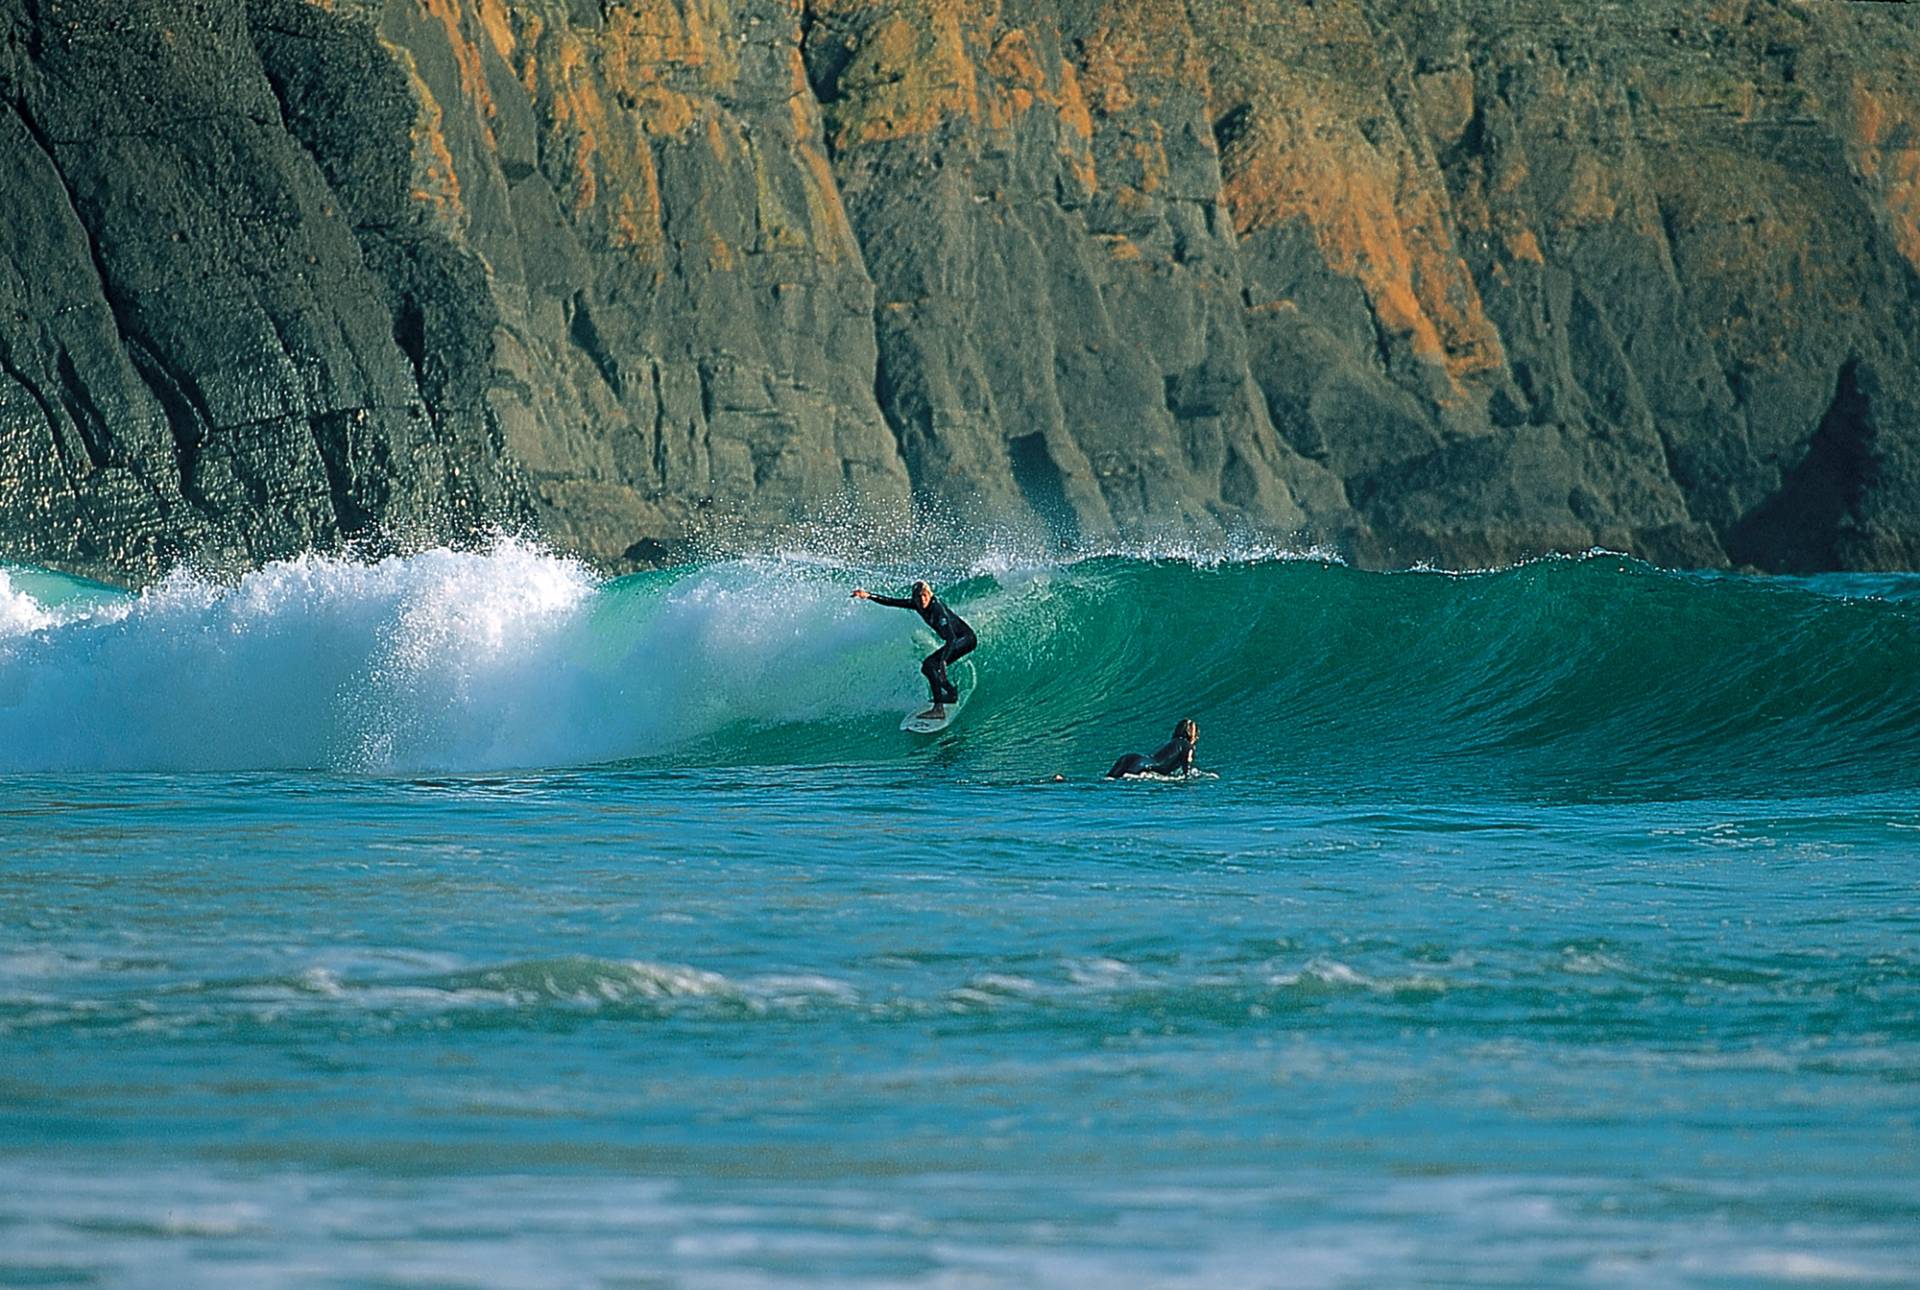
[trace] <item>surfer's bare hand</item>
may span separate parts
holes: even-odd
[[[851,598],[858,599],[870,599],[870,594],[866,589],[856,588],[851,593]]]

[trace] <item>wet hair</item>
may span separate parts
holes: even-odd
[[[923,580],[916,580],[912,586],[911,592],[916,595],[923,587],[931,597],[933,590],[930,584]]]
[[[1184,718],[1177,722],[1173,730],[1172,738],[1177,741],[1183,740],[1189,742],[1197,741],[1197,724],[1191,718]]]

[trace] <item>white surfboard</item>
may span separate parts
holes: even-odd
[[[960,684],[956,675],[956,687],[959,691],[959,699],[945,706],[945,715],[940,718],[926,718],[918,715],[925,707],[918,708],[901,722],[900,730],[916,734],[928,735],[937,733],[947,728],[957,716],[973,690],[977,677],[973,670],[970,660],[960,660],[966,671],[966,684]]]

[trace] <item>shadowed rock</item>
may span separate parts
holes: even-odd
[[[315,547],[466,539],[497,525],[532,528],[611,567],[675,557],[702,534],[744,544],[829,513],[876,541],[898,532],[911,503],[1055,544],[1257,533],[1331,542],[1364,562],[1477,564],[1603,544],[1672,564],[1907,568],[1920,552],[1920,58],[1898,6],[1687,0],[1595,5],[1449,0],[592,0],[0,0],[0,555],[139,580],[181,561],[246,564]]]

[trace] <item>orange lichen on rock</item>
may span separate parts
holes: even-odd
[[[662,245],[662,205],[656,166],[646,137],[634,115],[610,113],[602,91],[596,51],[580,34],[562,24],[550,28],[534,23],[522,26],[520,75],[544,115],[548,139],[545,150],[568,158],[569,203],[577,216],[595,211],[605,192],[604,231],[608,246],[657,253]]]
[[[1849,104],[1851,127],[1847,147],[1856,172],[1874,184],[1882,200],[1889,229],[1901,256],[1920,270],[1920,105],[1899,102],[1886,92],[1876,92],[1857,77],[1851,88]]]
[[[480,24],[503,57],[509,58],[543,119],[548,169],[566,177],[565,193],[575,214],[600,225],[609,246],[657,256],[664,251],[663,210],[654,140],[691,140],[704,125],[706,143],[726,163],[733,148],[715,95],[738,81],[739,69],[725,0],[682,0],[608,7],[597,24],[576,26],[562,19],[549,21],[530,5],[499,8],[502,0],[480,0]]]
[[[555,29],[551,45],[537,62],[536,101],[545,105],[556,142],[569,143],[573,164],[572,206],[577,213],[592,206],[598,195],[597,158],[606,112],[583,41],[569,31]]]
[[[1308,91],[1283,104],[1263,103],[1253,126],[1234,143],[1224,161],[1224,196],[1242,237],[1297,219],[1309,227],[1328,266],[1359,281],[1383,327],[1409,337],[1414,353],[1441,365],[1453,378],[1494,369],[1505,362],[1497,332],[1485,316],[1477,288],[1453,245],[1442,191],[1413,170],[1411,157],[1377,150],[1346,117],[1333,114]]]
[[[860,259],[860,248],[841,199],[839,186],[824,148],[825,128],[819,103],[811,91],[803,59],[798,48],[791,49],[788,64],[789,83],[788,112],[789,143],[807,170],[808,180],[804,190],[808,218],[812,226],[814,251],[829,263]]]
[[[1097,184],[1091,145],[1093,122],[1072,63],[1060,58],[1051,78],[1026,31],[1017,28],[1000,35],[985,63],[981,99],[986,124],[992,129],[1011,129],[1019,118],[1037,107],[1048,109],[1064,127],[1059,149],[1062,162],[1082,193],[1091,193]]]
[[[1131,151],[1139,167],[1135,180],[1140,193],[1152,194],[1164,185],[1169,173],[1169,165],[1164,144],[1164,132],[1158,121],[1150,121],[1145,135],[1134,139]]]
[[[660,85],[650,85],[637,88],[631,96],[631,110],[636,113],[645,132],[656,137],[681,137],[688,133],[701,117],[704,105],[690,96]]]
[[[430,108],[416,123],[412,137],[415,159],[415,184],[409,195],[417,202],[433,207],[453,224],[462,224],[465,220],[465,212],[461,202],[461,191],[450,150],[445,139],[440,109],[422,84],[421,88],[424,104]]]
[[[715,89],[735,84],[739,71],[732,44],[724,34],[730,23],[723,0],[652,0],[648,3],[608,8],[599,38],[606,51],[609,80],[616,84],[654,81],[669,69],[696,70],[702,83]]]
[[[576,23],[534,6],[509,6],[510,29],[499,40],[542,121],[541,164],[584,231],[602,236],[606,247],[632,251],[659,263],[668,254],[659,153],[669,147],[700,147],[726,172],[751,170],[756,198],[756,231],[750,238],[701,234],[683,247],[714,272],[738,272],[750,254],[812,250],[828,262],[859,258],[860,254],[825,152],[821,113],[797,45],[787,52],[788,107],[765,118],[775,140],[769,149],[745,127],[727,95],[739,80],[739,36],[724,0],[652,0],[606,7],[597,23]],[[800,162],[805,177],[797,193],[768,169],[782,153]]]
[[[1125,33],[1116,33],[1110,28],[1102,28],[1086,43],[1082,66],[1081,79],[1094,106],[1105,114],[1113,115],[1134,106],[1136,98],[1128,83],[1128,66],[1138,51],[1137,43],[1129,40]]]
[[[630,171],[637,182],[623,185],[615,190],[613,207],[608,216],[609,245],[617,248],[640,251],[657,251],[662,242],[662,202],[657,173],[650,151],[642,144],[631,151],[635,162]]]
[[[685,10],[673,4],[654,4],[611,10],[604,26],[592,36],[597,58],[597,68],[609,91],[639,116],[644,131],[657,137],[680,137],[687,133],[710,106],[709,94],[732,85],[739,75],[729,44],[718,31],[723,15],[711,0],[682,0]]]
[[[1092,120],[1076,69],[1050,50],[1051,32],[1001,26],[998,0],[825,0],[820,12],[847,19],[848,60],[838,73],[835,100],[827,113],[831,137],[838,150],[927,134],[957,119],[997,133],[1010,130],[1035,111],[1048,111],[1061,123],[1059,151],[1064,168],[1084,192],[1093,189]]]
[[[1082,195],[1090,195],[1097,186],[1097,172],[1091,146],[1093,130],[1091,115],[1084,97],[1073,65],[1062,58],[1059,69],[1059,116],[1069,133],[1061,140],[1060,157]]]
[[[512,16],[503,0],[476,0],[476,15],[482,30],[488,37],[496,54],[510,66],[513,62],[517,42],[513,26]]]
[[[1079,76],[1090,104],[1106,115],[1120,114],[1138,105],[1155,106],[1163,89],[1174,84],[1191,90],[1204,98],[1211,93],[1210,67],[1197,53],[1194,33],[1184,4],[1174,4],[1161,0],[1116,0],[1102,14],[1103,22],[1082,45]]]
[[[411,49],[378,33],[374,35],[385,52],[406,76],[416,110],[409,132],[410,155],[409,198],[422,209],[425,218],[456,234],[464,230],[468,220],[459,177],[447,136],[445,110],[421,72]],[[460,93],[468,95],[490,115],[493,101],[480,77],[480,96],[472,96],[469,73],[478,74],[477,50],[471,62],[462,55],[460,0],[417,0],[423,13],[446,26],[460,76]],[[340,0],[305,0],[314,7],[330,14],[342,13]],[[374,13],[364,6],[346,8],[345,13],[371,24]],[[479,122],[484,139],[491,145],[492,137],[484,118]]]
[[[816,235],[814,250],[827,262],[858,259],[860,255],[859,243],[844,209],[838,185],[824,150],[812,140],[803,140],[798,146],[811,180],[805,192]]]
[[[1545,262],[1542,249],[1534,232],[1524,227],[1502,229],[1503,244],[1510,258],[1542,266]]]
[[[971,6],[930,1],[888,14],[865,30],[853,58],[838,80],[843,101],[834,108],[836,146],[880,142],[928,132],[955,116],[977,120],[981,114],[977,72],[968,51],[963,19],[974,17]]]
[[[1072,134],[1083,140],[1091,138],[1092,122],[1071,65],[1061,59],[1054,75],[1050,77],[1026,30],[1017,28],[1001,33],[984,62],[985,79],[982,88],[982,104],[986,125],[1003,130],[1037,105],[1049,108],[1065,123]]]
[[[987,123],[995,128],[1008,128],[1014,119],[1032,108],[1038,95],[1048,93],[1047,79],[1024,30],[1016,28],[1001,35],[985,60],[985,70],[997,82],[1001,92],[989,97],[985,105]]]
[[[411,53],[403,47],[381,42],[407,75],[417,109],[410,133],[411,173],[410,199],[429,211],[432,217],[451,230],[463,229],[468,217],[461,199],[461,188],[446,135],[443,109],[417,68]]]
[[[461,93],[479,110],[479,124],[486,143],[491,147],[495,142],[491,125],[498,112],[482,63],[482,52],[477,42],[468,35],[466,6],[462,0],[417,0],[424,15],[439,22],[445,30],[446,38],[458,72]]]
[[[1061,119],[1082,141],[1090,141],[1093,133],[1092,119],[1074,66],[1062,58],[1059,69],[1060,95],[1059,103]]]

